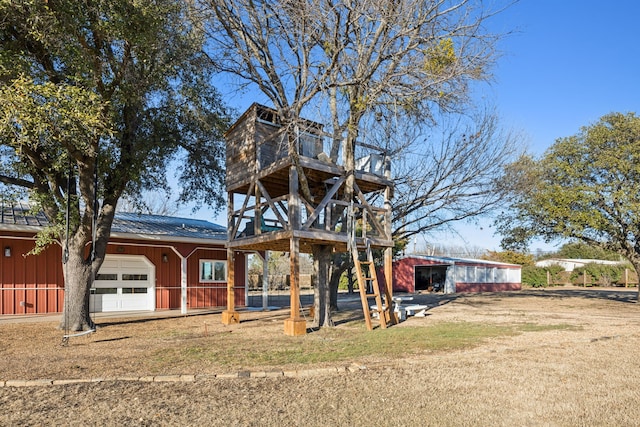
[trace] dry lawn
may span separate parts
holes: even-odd
[[[282,332],[286,311],[243,313],[241,325],[223,326],[219,314],[159,319],[112,319],[101,321],[97,334],[71,339],[68,346],[60,347],[61,335],[53,323],[10,323],[0,319],[0,383],[12,380],[103,378],[100,382],[24,387],[0,386],[0,425],[122,425],[355,426],[376,425],[419,426],[549,426],[640,425],[640,373],[635,358],[640,346],[640,310],[632,290],[563,288],[557,289],[428,298],[433,307],[425,318],[411,318],[394,328],[367,332],[353,305],[344,304],[336,330],[315,332],[302,337],[285,337]],[[173,374],[196,375],[194,382],[147,382],[130,380],[136,377]],[[242,371],[281,373],[267,378],[243,377],[228,378],[222,375]],[[366,369],[334,369],[358,365]],[[281,375],[297,371],[299,376]]]

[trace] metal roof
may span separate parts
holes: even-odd
[[[189,239],[226,241],[227,235],[226,228],[205,220],[145,214],[117,212],[111,230],[111,234],[128,235],[132,238],[147,238],[152,237],[159,240],[168,240],[177,239],[184,241]],[[0,200],[0,228],[17,229],[24,227],[28,229],[41,228],[50,224],[49,220],[42,211],[35,213],[30,211],[30,204],[26,202],[7,202]]]
[[[160,237],[172,237],[202,239],[210,239],[226,241],[227,237],[227,231],[225,227],[204,220],[156,215],[117,212],[115,216],[111,231],[113,233],[120,233],[140,235],[150,235]]]
[[[30,226],[43,227],[49,224],[48,219],[42,210],[36,213],[30,211],[30,204],[23,202],[14,202],[7,204],[2,200],[0,200],[0,224],[4,225],[21,226]]]

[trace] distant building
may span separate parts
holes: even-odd
[[[521,290],[521,266],[517,265],[474,259],[414,255],[401,258],[393,263],[393,291],[413,293],[423,291],[440,291],[446,293],[469,292],[488,292]]]
[[[535,267],[548,267],[553,265],[557,265],[562,267],[566,271],[570,272],[577,268],[583,267],[588,264],[613,265],[623,265],[626,263],[623,261],[615,261],[592,259],[572,259],[554,258],[539,261],[535,263]]]

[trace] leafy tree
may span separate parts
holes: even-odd
[[[94,326],[88,314],[90,285],[104,258],[117,203],[123,194],[138,195],[145,190],[166,188],[166,169],[173,161],[184,160],[179,179],[182,186],[181,200],[194,199],[200,204],[218,205],[222,200],[216,191],[223,181],[221,140],[229,121],[216,90],[210,85],[209,60],[202,55],[202,36],[189,21],[185,3],[166,0],[103,0],[93,1],[61,0],[55,1],[18,0],[0,2],[0,145],[3,155],[0,164],[0,182],[14,189],[27,189],[32,202],[46,213],[53,226],[40,234],[39,244],[64,243],[66,295],[61,327],[72,330],[90,329]],[[67,205],[69,212],[68,239],[65,227]]]
[[[530,266],[534,264],[534,259],[533,255],[512,251],[504,251],[500,252],[494,251],[489,251],[481,258],[486,260],[506,263],[517,264],[524,266]]]
[[[597,284],[597,285],[610,286],[614,284],[618,284],[622,282],[628,265],[606,265],[594,263],[589,263],[584,266],[574,269],[570,276],[570,279],[575,282],[579,279],[588,285]]]
[[[563,258],[584,259],[594,259],[618,261],[620,259],[620,255],[614,252],[608,251],[598,247],[591,246],[581,242],[570,243],[564,244],[554,256]]]
[[[617,253],[627,259],[638,273],[640,266],[640,204],[640,148],[640,118],[633,113],[613,113],[604,116],[594,124],[582,128],[576,135],[558,139],[538,161],[529,156],[523,157],[511,166],[508,179],[516,183],[513,198],[512,210],[503,214],[497,227],[505,236],[503,248],[524,248],[533,236],[541,236],[548,241],[558,238],[575,239],[588,245]]]

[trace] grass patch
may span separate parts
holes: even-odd
[[[580,328],[566,324],[545,325],[530,323],[505,325],[464,322],[445,322],[427,326],[409,327],[395,327],[369,332],[362,328],[341,328],[323,329],[298,338],[278,334],[257,340],[251,335],[244,335],[242,331],[200,338],[192,337],[187,343],[183,340],[156,352],[154,359],[159,366],[185,366],[195,363],[219,366],[228,369],[251,369],[262,367],[344,363],[356,362],[371,358],[389,359],[409,356],[426,352],[454,351],[476,347],[489,338],[506,337],[520,334],[556,330],[575,330]]]
[[[458,322],[450,322],[421,327],[399,327],[369,332],[359,328],[343,328],[323,329],[302,337],[272,336],[264,340],[247,339],[240,334],[220,335],[214,338],[200,340],[189,345],[165,349],[156,354],[156,361],[160,363],[176,364],[208,361],[226,367],[280,366],[331,363],[362,360],[369,357],[394,358],[432,351],[449,351],[475,347],[488,338],[503,336],[511,336],[518,333],[512,326]]]

